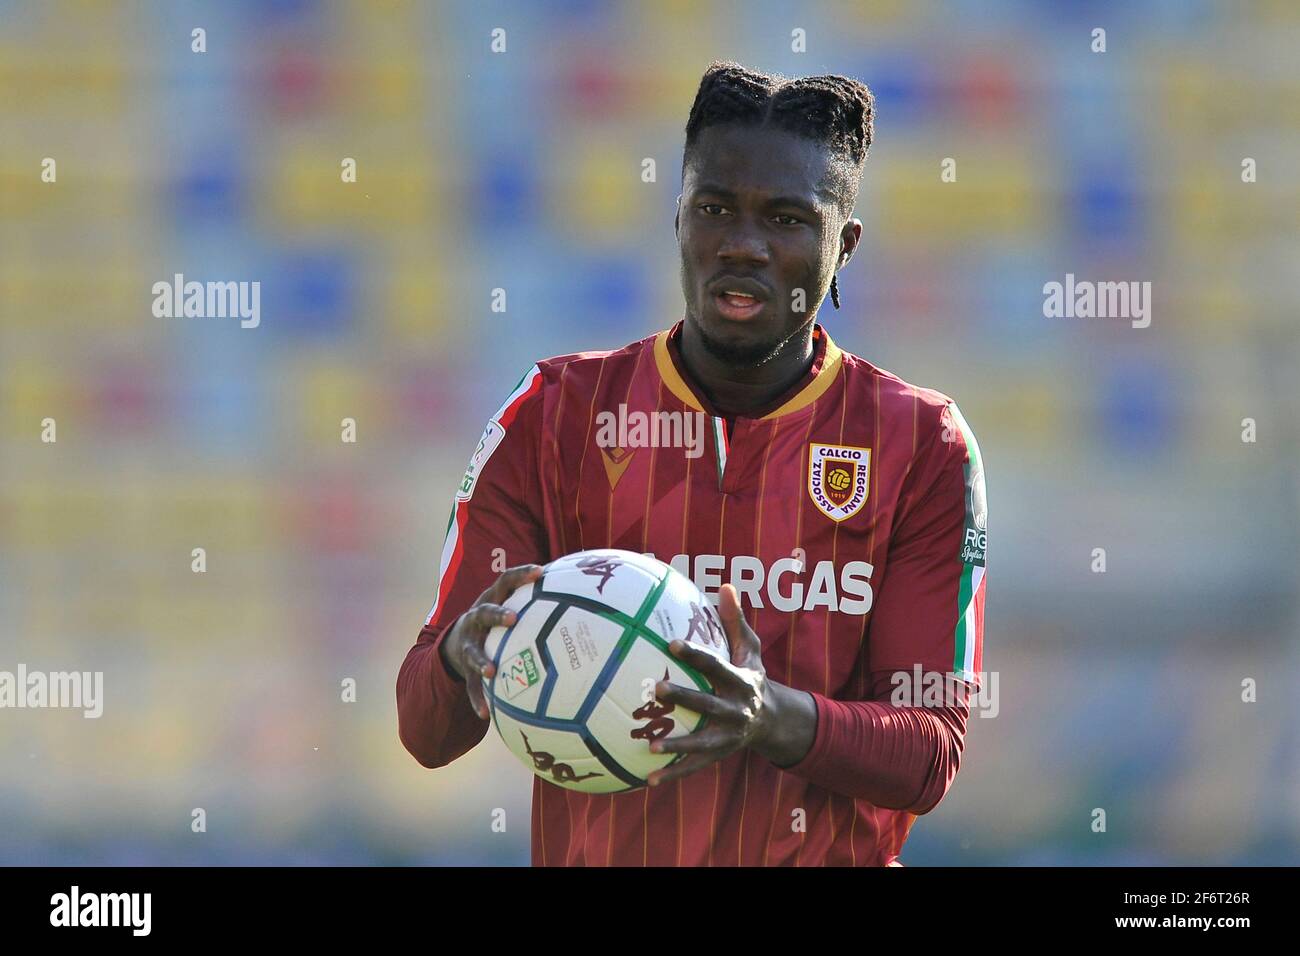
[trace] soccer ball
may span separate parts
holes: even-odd
[[[711,694],[713,688],[703,675],[671,654],[667,644],[675,638],[685,640],[727,661],[730,650],[717,611],[690,579],[654,558],[622,550],[606,549],[579,552],[546,564],[541,578],[515,591],[503,604],[518,613],[515,625],[490,630],[484,649],[495,665],[494,677],[483,682],[494,725],[509,749],[540,778],[564,788],[589,793],[610,793],[643,788],[648,773],[676,761],[682,754],[653,754],[648,747],[653,740],[683,736],[704,727],[707,717],[681,707],[655,701],[654,685],[661,680]]]

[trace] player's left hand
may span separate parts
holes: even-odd
[[[656,700],[680,706],[708,716],[708,724],[699,731],[672,739],[662,738],[651,743],[650,748],[654,753],[678,753],[686,755],[669,766],[653,772],[646,778],[651,787],[686,776],[743,748],[760,745],[775,717],[773,686],[768,679],[761,659],[761,640],[743,619],[736,590],[730,583],[721,587],[718,611],[730,648],[730,662],[680,640],[675,640],[669,644],[670,653],[708,678],[715,692],[709,694],[661,681],[656,686]]]

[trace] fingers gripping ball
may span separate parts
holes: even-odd
[[[640,789],[649,773],[673,762],[681,755],[650,753],[651,741],[693,733],[708,719],[683,707],[654,701],[654,685],[661,680],[711,693],[707,678],[669,653],[668,644],[679,638],[727,660],[729,646],[716,610],[690,580],[663,562],[632,552],[608,549],[579,552],[547,564],[540,579],[518,589],[504,603],[518,614],[514,625],[490,630],[484,649],[495,665],[495,675],[483,683],[493,722],[508,748],[538,776],[558,786],[594,794]]]

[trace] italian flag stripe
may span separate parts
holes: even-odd
[[[427,626],[433,621],[439,607],[444,601],[461,562],[463,551],[461,533],[468,519],[468,502],[458,499],[454,502],[449,521],[441,558],[439,576],[436,588],[434,602],[427,616],[425,624]]]
[[[974,656],[978,631],[982,622],[984,601],[983,583],[985,568],[964,562],[960,579],[957,610],[958,618],[954,633],[954,652],[953,671],[960,677],[968,680],[973,678],[975,673]],[[955,403],[950,403],[948,407],[953,420],[959,428],[967,450],[967,463],[965,469],[968,483],[971,475],[982,471],[980,452],[974,435]]]
[[[527,398],[536,393],[541,387],[541,375],[539,369],[535,364],[520,380],[494,417],[503,430],[507,429],[512,422],[519,408]]]
[[[449,519],[442,553],[434,603],[426,619],[426,626],[432,622],[440,606],[444,603],[454,581],[463,557],[463,533],[469,519],[470,509],[470,500],[456,496]],[[527,398],[537,393],[541,387],[541,375],[540,370],[535,364],[519,381],[493,418],[504,432],[514,420],[520,407]]]
[[[717,417],[712,418],[715,443],[719,488],[721,487],[726,467],[729,450],[729,444],[727,436],[725,419]]]

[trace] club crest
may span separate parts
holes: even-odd
[[[871,449],[859,447],[811,443],[808,466],[808,493],[819,509],[834,521],[843,521],[857,513],[867,500],[869,489]]]

